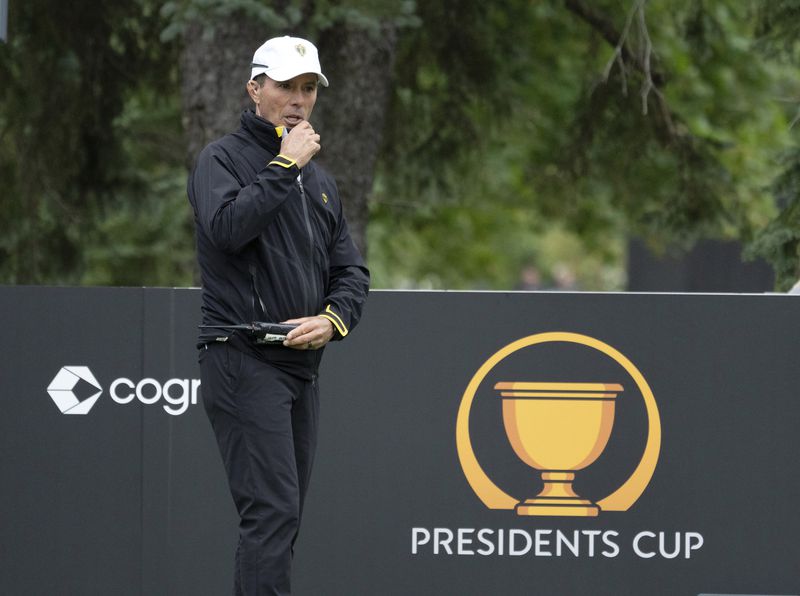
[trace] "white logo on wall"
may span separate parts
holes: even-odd
[[[189,406],[197,403],[197,395],[200,384],[200,379],[184,379],[174,378],[162,383],[153,378],[145,378],[135,382],[129,378],[119,377],[111,383],[109,393],[112,400],[118,404],[129,404],[135,399],[147,406],[164,400],[163,408],[168,414],[175,415],[183,414]],[[88,414],[103,392],[102,387],[88,367],[84,366],[65,366],[60,369],[47,388],[48,393],[63,414]]]
[[[103,392],[101,387],[88,367],[84,366],[65,366],[60,369],[47,388],[48,393],[63,414],[87,414]],[[86,389],[91,394],[81,399],[76,395],[75,390],[80,386],[81,390]]]

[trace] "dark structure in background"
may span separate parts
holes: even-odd
[[[775,282],[774,273],[765,260],[744,261],[742,257],[742,245],[733,241],[703,240],[698,242],[692,250],[685,254],[657,256],[639,239],[629,241],[628,252],[628,291],[641,292],[671,292],[760,293],[773,291]]]

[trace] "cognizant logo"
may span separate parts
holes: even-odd
[[[197,403],[198,391],[201,383],[199,379],[187,379],[173,378],[163,382],[153,378],[146,378],[136,381],[121,376],[110,383],[109,394],[114,403],[125,405],[137,400],[146,405],[151,405],[163,400],[165,402],[162,406],[165,412],[172,415],[180,415],[187,411],[188,407]],[[63,414],[87,415],[103,393],[103,388],[87,366],[64,366],[59,370],[46,390],[56,405]]]
[[[89,368],[85,366],[65,366],[60,369],[47,388],[48,393],[63,414],[87,414],[94,405],[102,393],[102,389]]]

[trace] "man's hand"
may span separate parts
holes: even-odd
[[[299,350],[318,349],[322,347],[332,339],[334,331],[332,322],[327,318],[320,316],[315,316],[311,317],[306,317],[284,321],[284,323],[299,325],[287,334],[287,338],[283,343],[284,346]]]
[[[284,134],[281,145],[280,154],[294,160],[299,168],[304,167],[321,148],[320,143],[320,136],[316,134],[310,123],[304,120],[294,127],[289,134]]]

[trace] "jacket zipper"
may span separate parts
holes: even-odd
[[[253,322],[261,319],[268,320],[268,318],[265,305],[258,290],[257,269],[254,263],[249,263],[249,271],[251,279],[251,286],[253,294],[252,299]],[[257,314],[257,304],[260,306],[261,314],[260,318]]]
[[[314,256],[313,233],[310,219],[308,201],[305,191],[302,179],[302,172],[298,175],[297,180],[301,197],[304,217],[308,237],[309,247],[308,260],[305,264],[308,283],[314,283],[313,274],[313,267],[312,267]],[[313,308],[313,305],[309,304],[308,286],[304,285],[304,290],[306,290],[306,308]]]
[[[313,236],[308,207],[307,199],[302,180],[302,173],[299,173],[297,180],[302,200],[303,212],[309,240],[309,255],[313,255]]]

